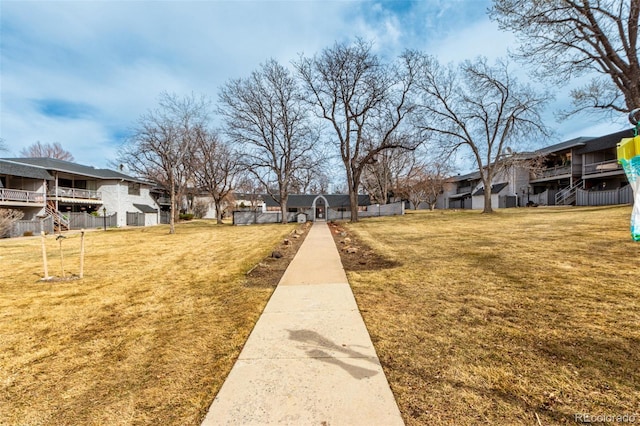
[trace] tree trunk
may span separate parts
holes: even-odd
[[[347,176],[349,192],[350,206],[351,218],[351,222],[358,222],[358,188],[360,180],[360,173],[351,171]]]
[[[483,213],[493,213],[492,205],[491,190],[491,185],[486,185],[485,183],[484,194],[484,206]]]
[[[288,197],[288,193],[285,197],[281,195],[280,201],[281,199],[281,208],[282,216],[281,223],[283,224],[287,224],[288,222],[287,205]]]
[[[170,234],[175,234],[175,226],[176,204],[176,199],[174,179],[174,173],[172,168],[171,175],[169,180],[170,188],[170,201],[171,205],[170,218]]]
[[[221,204],[222,204],[220,200],[215,200],[214,198],[214,202],[216,211],[216,218],[217,224],[223,224],[223,219],[222,221],[223,213],[223,212],[221,208]]]

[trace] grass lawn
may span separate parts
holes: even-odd
[[[344,227],[379,254],[401,265],[381,270],[348,271],[349,280],[407,425],[439,424],[450,425],[498,424],[502,425],[575,424],[575,414],[606,415],[640,414],[640,244],[631,240],[629,230],[630,207],[507,209],[490,216],[468,211],[443,211],[414,213],[401,217],[367,219]]]
[[[40,282],[43,272],[40,237],[0,240],[0,424],[85,424],[144,424],[167,425],[199,424],[272,292],[271,286],[248,286],[244,284],[245,273],[274,249],[295,226],[270,225],[243,227],[216,225],[204,220],[177,225],[175,235],[168,235],[168,226],[86,232],[85,279],[65,282]],[[70,234],[62,243],[66,274],[79,272],[79,234]],[[50,275],[61,276],[59,246],[54,236],[47,236]]]

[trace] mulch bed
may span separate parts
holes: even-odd
[[[293,231],[266,257],[247,273],[244,283],[245,287],[260,288],[276,287],[285,271],[305,239],[312,224],[308,222],[300,225]],[[346,271],[356,271],[379,270],[397,267],[399,263],[379,255],[367,245],[358,239],[354,234],[338,223],[330,222],[329,226],[340,255],[343,266]]]
[[[339,252],[343,266],[346,271],[366,271],[387,269],[400,266],[399,262],[388,259],[378,254],[366,244],[358,239],[356,235],[348,230],[339,223],[331,222],[329,224],[331,232]]]
[[[266,257],[251,269],[247,273],[244,283],[245,287],[260,288],[276,287],[285,271],[305,239],[312,224],[308,222],[299,225],[274,249],[270,255]]]

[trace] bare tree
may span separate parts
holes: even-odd
[[[239,174],[241,170],[238,155],[232,152],[226,144],[219,139],[216,133],[202,129],[198,133],[193,152],[192,166],[197,188],[205,191],[212,197],[215,206],[217,223],[222,224],[225,203],[229,202]]]
[[[429,205],[430,210],[434,210],[436,205],[438,196],[442,193],[445,184],[449,176],[451,169],[447,162],[434,161],[415,165],[406,176],[400,178],[395,189],[395,193],[410,201],[415,211],[416,210],[423,201]]]
[[[14,223],[19,220],[24,216],[24,213],[21,211],[13,209],[0,209],[0,238],[4,238],[8,236],[12,228]]]
[[[188,180],[191,176],[191,162],[192,152],[198,132],[208,127],[210,102],[204,97],[192,94],[181,98],[174,94],[165,93],[160,94],[159,106],[140,117],[131,137],[121,149],[118,156],[120,162],[125,164],[141,177],[158,183],[170,193],[171,205],[170,233],[175,234],[175,220],[178,213],[177,201],[181,202]]]
[[[336,43],[333,47],[324,49],[320,54],[310,58],[301,57],[295,65],[308,90],[308,96],[317,108],[319,116],[327,121],[332,131],[332,139],[337,143],[345,170],[351,208],[351,221],[358,221],[358,203],[357,198],[364,168],[375,161],[377,156],[385,150],[400,148],[411,150],[419,146],[419,141],[401,126],[406,117],[414,109],[409,97],[414,81],[415,53],[405,52],[396,63],[384,64],[371,50],[371,44],[358,39],[351,45]]]
[[[74,161],[73,155],[62,147],[60,143],[42,143],[39,141],[25,148],[20,151],[20,157],[27,158],[50,158],[68,161]]]
[[[292,180],[291,193],[294,194],[303,194],[326,193],[328,192],[330,182],[329,167],[323,162],[318,160],[313,162],[314,167],[300,168],[294,175]]]
[[[249,201],[251,209],[257,209],[261,195],[264,191],[264,185],[254,176],[256,175],[244,169],[242,169],[239,174],[236,185],[236,191],[232,195],[236,201],[240,196],[244,200]]]
[[[521,43],[519,51],[515,56],[527,64],[534,64],[537,75],[564,86],[572,78],[585,74],[600,74],[582,87],[572,90],[573,110],[565,112],[565,116],[584,110],[591,110],[627,112],[640,106],[640,68],[637,49],[640,0],[552,0],[542,1],[520,0],[495,0],[489,15],[497,21],[502,29],[513,31],[518,37]]]
[[[268,193],[281,207],[283,224],[287,222],[287,202],[295,174],[300,169],[312,166],[313,160],[310,154],[318,138],[318,133],[314,128],[296,80],[290,72],[276,61],[271,59],[245,79],[238,79],[227,82],[219,93],[220,106],[219,111],[225,121],[225,132],[232,140],[241,144],[246,166],[262,182]]]
[[[399,187],[400,180],[412,171],[416,162],[415,153],[412,151],[398,149],[382,151],[376,158],[375,162],[365,165],[362,177],[362,185],[366,192],[370,195],[372,202],[380,204],[387,204],[391,195],[395,195],[395,189]]]
[[[538,94],[528,86],[519,84],[510,74],[507,63],[499,60],[492,66],[488,65],[486,59],[480,58],[473,62],[467,61],[461,64],[458,68],[441,66],[434,57],[424,56],[417,85],[422,97],[418,125],[425,132],[425,136],[439,141],[448,152],[452,153],[463,147],[470,149],[479,171],[484,188],[484,213],[493,212],[491,201],[491,182],[500,169],[500,157],[507,146],[514,146],[522,139],[531,140],[547,132],[540,115],[550,96],[546,93]]]

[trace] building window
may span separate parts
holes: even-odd
[[[131,195],[140,195],[140,183],[129,182],[128,185],[128,194]]]

